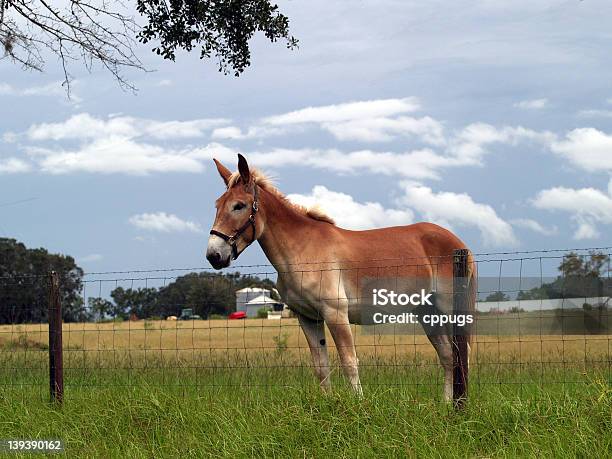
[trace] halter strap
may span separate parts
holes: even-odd
[[[258,189],[256,184],[254,182],[253,201],[250,215],[245,223],[233,234],[229,236],[219,231],[212,229],[210,230],[210,234],[220,237],[231,246],[233,260],[236,260],[241,253],[256,240],[256,234],[255,217],[258,211]],[[237,240],[251,225],[253,233],[251,241],[239,252],[237,246]]]

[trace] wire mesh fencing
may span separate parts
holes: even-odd
[[[457,262],[452,255],[426,259],[348,261],[276,267],[264,265],[238,266],[219,274],[205,268],[89,273],[82,276],[61,272],[36,276],[5,275],[0,280],[0,388],[6,396],[47,396],[62,392],[65,398],[94,396],[102,390],[122,392],[135,387],[158,387],[186,396],[239,395],[291,389],[317,389],[322,383],[313,372],[322,361],[316,359],[298,316],[309,315],[314,322],[331,320],[317,310],[323,302],[331,310],[350,309],[350,330],[358,361],[358,374],[363,391],[401,391],[416,400],[443,398],[447,374],[442,364],[451,355],[454,384],[469,373],[469,398],[505,397],[528,399],[558,395],[570,396],[593,384],[609,386],[612,381],[611,353],[609,253],[602,251],[577,253],[554,253],[480,254],[472,257],[477,278],[474,308],[470,308],[469,292],[457,289],[466,273],[452,271]],[[326,328],[319,343],[329,354],[325,380],[337,388],[349,387],[342,352],[346,342],[330,332],[334,326]],[[435,300],[431,310],[420,309],[408,300],[417,293],[426,298],[431,292]],[[458,331],[457,311],[474,316],[468,332]],[[450,317],[439,332],[432,332],[431,324],[424,323],[426,317]],[[470,346],[469,364],[456,348],[463,344]],[[63,324],[52,320],[60,305]],[[408,313],[415,312],[416,321],[410,321]]]

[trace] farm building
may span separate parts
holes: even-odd
[[[257,288],[249,287],[236,291],[236,311],[244,311],[247,315],[247,317],[257,317],[258,311],[262,308],[268,308],[274,311],[278,311],[279,317],[285,305],[282,302],[272,299],[270,290],[262,288]]]

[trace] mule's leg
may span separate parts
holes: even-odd
[[[429,340],[435,349],[444,372],[444,380],[443,397],[445,401],[451,401],[453,393],[453,364],[452,343],[450,334],[452,327],[446,327],[442,329],[436,326],[427,325],[422,323],[425,332]],[[452,310],[452,295],[435,293],[433,297],[434,306],[418,306],[419,314],[434,314],[438,315],[447,313]],[[446,285],[440,280],[436,286],[442,292],[452,291],[452,285]]]
[[[318,378],[323,391],[326,392],[331,388],[328,354],[325,338],[324,321],[316,321],[299,314],[298,319],[309,346],[313,362],[315,374]]]
[[[444,371],[444,385],[443,396],[445,401],[452,401],[453,389],[453,365],[452,344],[449,336],[445,335],[428,335],[429,339],[436,351]]]
[[[358,371],[358,361],[353,337],[348,318],[348,314],[339,312],[338,310],[332,310],[324,315],[326,323],[334,340],[344,372],[355,392],[361,396],[363,393]]]

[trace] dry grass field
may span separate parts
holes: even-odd
[[[117,359],[129,357],[131,364],[156,362],[167,365],[206,365],[211,362],[232,366],[249,365],[259,356],[272,355],[285,361],[307,366],[311,362],[308,347],[296,319],[284,318],[280,320],[251,319],[241,320],[151,321],[147,320],[98,323],[64,323],[63,341],[67,366],[78,361],[108,367],[117,364]],[[473,339],[471,360],[473,365],[516,364],[523,366],[533,364],[560,364],[583,372],[593,365],[609,368],[612,349],[612,335],[506,335],[496,336],[478,335]],[[358,355],[365,362],[376,362],[378,366],[412,363],[435,364],[436,358],[433,348],[420,330],[415,334],[374,333],[359,326],[353,326]],[[0,353],[29,353],[32,359],[34,351],[46,349],[48,341],[47,324],[0,325]],[[335,348],[330,344],[331,357],[335,361]],[[328,343],[333,342],[328,335]]]

